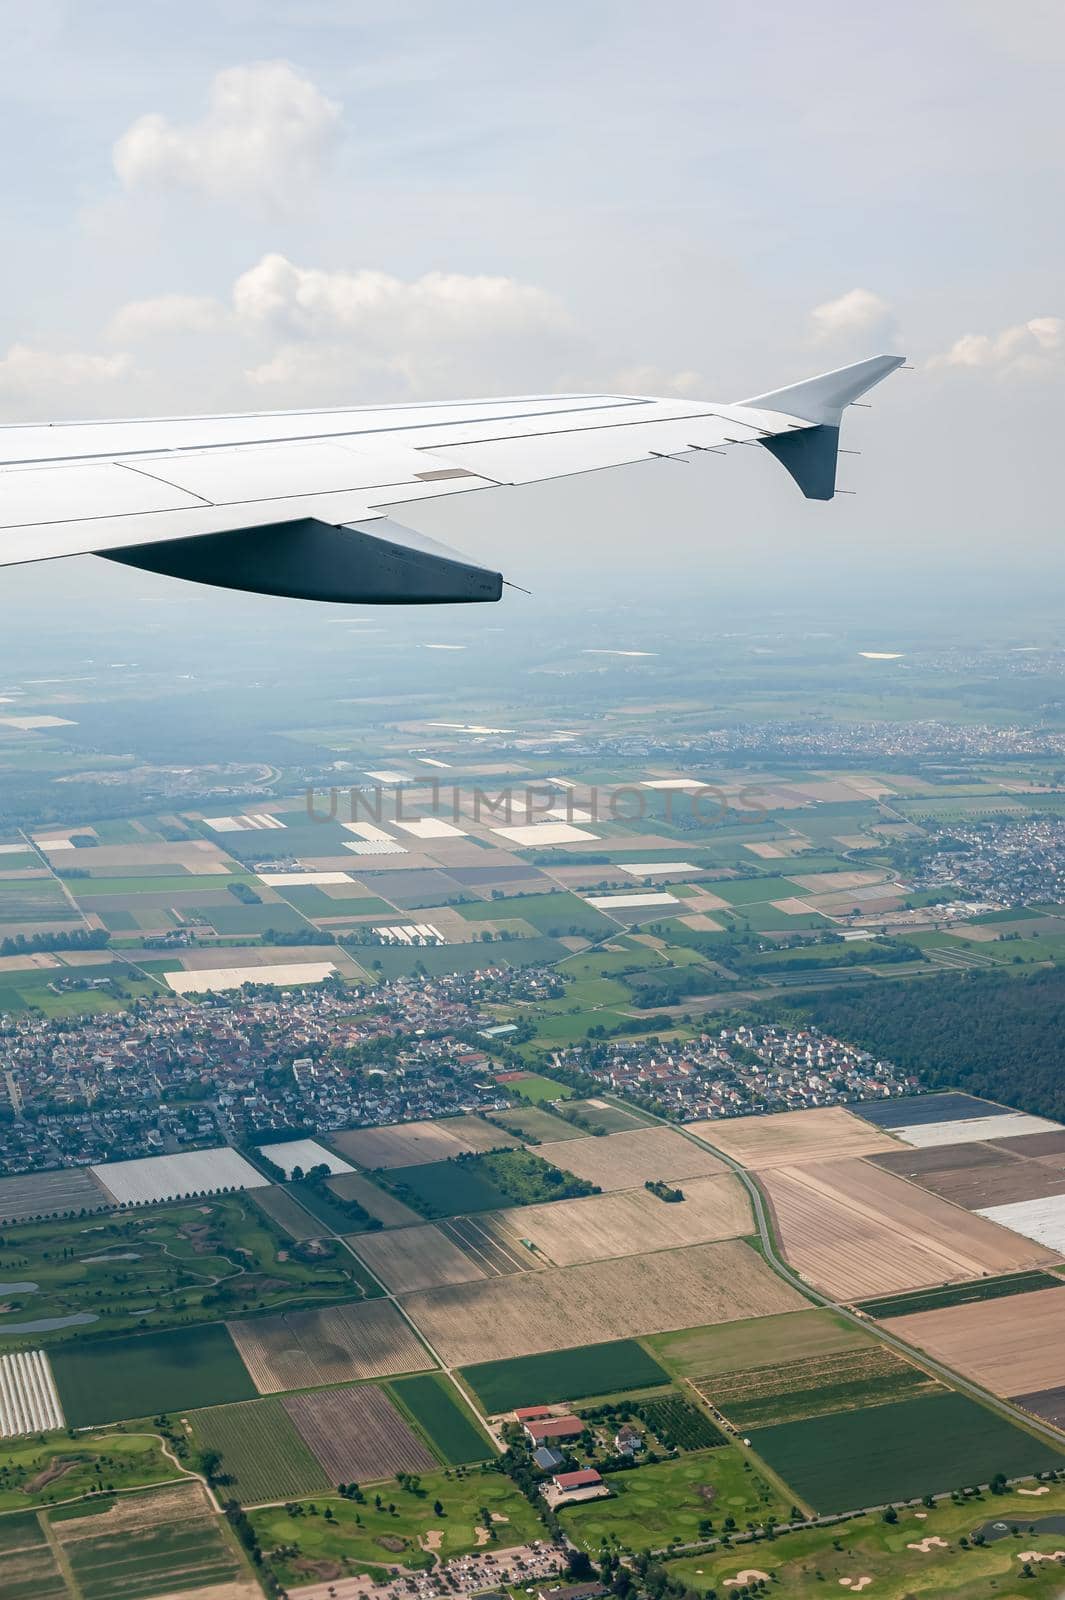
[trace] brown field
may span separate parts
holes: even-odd
[[[354,1236],[351,1242],[357,1253],[392,1293],[401,1293],[465,1282],[484,1277],[485,1271],[439,1228],[431,1224]]]
[[[301,1241],[311,1238],[320,1238],[324,1232],[323,1225],[315,1219],[290,1195],[277,1184],[265,1188],[248,1191],[248,1195],[263,1212],[282,1227],[294,1240]]]
[[[226,1324],[260,1394],[347,1382],[358,1379],[426,1370],[435,1364],[395,1307],[389,1301],[375,1300],[324,1309],[266,1316]]]
[[[472,1116],[429,1121],[417,1121],[378,1128],[355,1129],[334,1135],[331,1142],[344,1155],[366,1169],[388,1168],[441,1161],[465,1152],[515,1145],[517,1141],[478,1117]]]
[[[339,1198],[354,1200],[371,1216],[379,1219],[385,1228],[400,1227],[421,1222],[421,1216],[360,1173],[342,1173],[327,1180],[327,1185]]]
[[[1033,1134],[1014,1136],[995,1141],[995,1146],[1012,1154],[1033,1158],[1059,1158],[1065,1156],[1065,1131],[1053,1131]]]
[[[719,1159],[672,1129],[650,1127],[611,1135],[542,1143],[535,1153],[552,1164],[608,1191],[641,1187],[648,1180],[663,1180],[669,1182],[725,1172],[726,1168]]]
[[[760,1178],[771,1204],[785,1256],[813,1285],[846,1302],[915,1288],[1048,1264],[1061,1259],[1053,1252],[978,1216],[974,1216],[862,1160],[843,1160],[768,1171]]]
[[[983,1384],[995,1394],[1011,1396],[1065,1385],[1065,1289],[1049,1288],[1014,1297],[976,1302],[892,1319],[889,1325],[891,1331]]]
[[[899,1142],[840,1107],[827,1107],[808,1110],[698,1122],[690,1125],[690,1130],[723,1150],[743,1165],[757,1170],[800,1163],[899,1150]]]
[[[1065,1164],[1060,1157],[1028,1159],[988,1143],[975,1142],[935,1147],[925,1150],[899,1151],[873,1158],[877,1166],[919,1184],[923,1188],[968,1209],[978,1209],[1065,1193]],[[1044,1135],[1027,1135],[1020,1138],[1040,1138]]]
[[[51,1533],[62,1547],[83,1541],[143,1531],[158,1526],[172,1527],[182,1522],[193,1521],[213,1522],[213,1514],[200,1481],[186,1481],[149,1492],[117,1497],[109,1509],[92,1515],[50,1522]]]
[[[293,1424],[334,1484],[377,1480],[404,1471],[422,1473],[435,1470],[437,1462],[426,1446],[419,1440],[384,1393],[374,1385],[366,1385],[287,1396],[281,1401]]]
[[[526,1237],[554,1264],[561,1266],[737,1237],[753,1230],[750,1205],[738,1178],[730,1174],[683,1180],[684,1202],[667,1203],[643,1189],[514,1209],[494,1214],[492,1220],[517,1242]]]
[[[459,1365],[565,1348],[577,1342],[589,1343],[794,1310],[806,1305],[801,1296],[776,1277],[754,1251],[740,1241],[728,1241],[534,1273],[524,1273],[410,1295],[403,1303],[417,1325],[449,1364]]]

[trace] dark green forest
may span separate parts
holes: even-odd
[[[986,971],[946,976],[919,983],[881,983],[813,996],[800,1007],[802,1017],[826,1031],[860,1045],[919,1077],[930,1088],[954,1087],[1044,1116],[1065,1120],[1065,966],[1056,966],[1019,977]],[[788,1014],[797,1012],[792,1001]]]

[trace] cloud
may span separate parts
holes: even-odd
[[[822,342],[835,341],[861,335],[884,334],[891,331],[893,320],[891,308],[883,298],[869,290],[856,287],[837,298],[813,309],[811,316],[815,339]]]
[[[969,333],[956,340],[949,350],[932,358],[928,365],[974,370],[981,369],[1004,375],[1040,375],[1058,369],[1065,360],[1065,318],[1042,316],[1004,329],[993,335]]]
[[[657,397],[673,396],[682,397],[705,397],[708,391],[707,381],[698,371],[692,370],[669,371],[655,366],[636,366],[624,369],[614,374],[609,386],[613,390],[624,393]]]
[[[339,135],[340,107],[285,61],[271,61],[235,67],[219,72],[212,81],[207,112],[199,121],[177,126],[157,112],[137,119],[114,144],[114,169],[126,190],[190,190],[215,201],[236,201],[279,211],[299,202],[321,175],[333,154]]]
[[[211,333],[225,326],[229,319],[227,309],[215,298],[175,294],[166,295],[129,302],[113,315],[106,331],[108,338],[118,343],[130,343],[165,335]]]
[[[17,396],[47,396],[55,390],[73,390],[109,384],[128,377],[133,365],[131,356],[124,352],[104,355],[73,351],[61,352],[45,350],[24,344],[13,344],[0,360],[0,392]]]

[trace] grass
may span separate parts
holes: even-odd
[[[1011,1479],[1064,1465],[1063,1454],[958,1393],[948,1393],[762,1428],[752,1434],[753,1447],[802,1499],[822,1513],[860,1509],[985,1482],[999,1472]]]
[[[1065,1287],[1065,1279],[1038,1269],[1000,1277],[915,1291],[862,1302],[860,1309],[870,1316],[880,1320],[957,1305],[1001,1298],[1053,1287]]]
[[[216,1406],[189,1414],[194,1443],[202,1450],[216,1450],[221,1458],[222,1470],[231,1483],[226,1493],[232,1493],[245,1505],[321,1492],[333,1487],[320,1464],[299,1435],[280,1401],[272,1397],[244,1403]]]
[[[0,1512],[29,1505],[44,1505],[109,1488],[123,1489],[161,1482],[179,1475],[179,1469],[163,1455],[158,1439],[146,1434],[111,1432],[73,1438],[53,1434],[42,1442],[38,1437],[0,1442]],[[0,1531],[8,1526],[7,1518],[0,1519]]]
[[[616,924],[574,894],[562,891],[540,894],[523,894],[492,901],[464,904],[460,909],[465,920],[475,922],[521,919],[541,933],[553,938],[574,934],[597,937],[609,932]]]
[[[429,1531],[441,1536],[436,1555],[444,1561],[478,1548],[477,1529],[484,1526],[482,1508],[487,1512],[494,1537],[485,1548],[513,1546],[545,1535],[535,1510],[502,1473],[488,1468],[465,1472],[461,1469],[422,1477],[415,1492],[391,1484],[381,1488],[381,1507],[369,1493],[362,1504],[338,1498],[315,1502],[314,1512],[307,1503],[296,1503],[292,1513],[282,1506],[251,1512],[251,1520],[271,1570],[286,1588],[368,1572],[379,1578],[388,1564],[427,1566],[429,1551],[419,1542]],[[439,1499],[443,1514],[438,1517],[433,1506]],[[327,1519],[322,1513],[326,1505],[333,1515]],[[493,1513],[504,1521],[491,1521]]]
[[[648,1336],[642,1341],[663,1365],[678,1376],[701,1378],[742,1368],[760,1367],[806,1356],[815,1356],[872,1345],[871,1337],[841,1316],[826,1310],[810,1310]]]
[[[781,1517],[788,1509],[777,1492],[736,1446],[728,1446],[705,1452],[683,1454],[680,1458],[610,1475],[611,1498],[561,1509],[559,1515],[568,1538],[594,1554],[606,1543],[634,1551],[661,1548],[671,1540],[692,1541],[700,1537],[700,1524],[710,1517],[718,1527],[730,1515],[741,1528],[749,1521],[760,1522],[767,1516]]]
[[[991,1600],[992,1596],[1022,1593],[1036,1600],[1048,1600],[1062,1589],[1060,1569],[1053,1561],[1035,1567],[1036,1576],[1023,1579],[1018,1551],[1032,1549],[1051,1552],[1062,1547],[1061,1533],[1034,1534],[1026,1530],[1034,1518],[1065,1512],[1065,1490],[1054,1485],[1038,1502],[1013,1491],[956,1504],[946,1500],[920,1512],[901,1510],[897,1524],[885,1524],[879,1516],[865,1516],[828,1527],[811,1527],[752,1544],[740,1544],[670,1561],[666,1569],[673,1582],[698,1595],[735,1593],[738,1587],[727,1582],[743,1569],[753,1568],[770,1574],[768,1593],[788,1596],[790,1600],[822,1600],[830,1594],[845,1594],[859,1575],[874,1580],[865,1593],[880,1600],[910,1600],[917,1595],[944,1600]],[[986,1521],[1002,1520],[1019,1531],[981,1546],[960,1547],[960,1542]],[[925,1551],[908,1547],[927,1538],[943,1539],[950,1548]]]
[[[429,1217],[446,1217],[516,1205],[531,1204],[591,1193],[591,1187],[582,1180],[561,1172],[535,1154],[517,1148],[392,1169],[378,1174],[378,1181],[389,1186],[405,1202]]]
[[[367,969],[378,973],[384,978],[407,977],[420,968],[431,975],[478,970],[494,964],[515,967],[527,965],[550,965],[566,954],[566,947],[552,937],[539,937],[484,944],[480,942],[415,948],[374,946],[357,948],[360,959]],[[414,920],[408,914],[392,913],[392,921],[399,922]]]
[[[461,1375],[489,1414],[498,1414],[523,1405],[581,1399],[667,1383],[670,1378],[656,1360],[635,1340],[620,1340],[474,1365],[464,1369]]]
[[[181,1409],[252,1398],[257,1394],[224,1324],[213,1324],[69,1345],[52,1354],[53,1370],[66,1417],[71,1424],[78,1427]]]
[[[487,1119],[504,1130],[514,1130],[524,1141],[551,1142],[584,1136],[584,1130],[574,1127],[563,1119],[538,1106],[516,1106],[503,1111],[486,1113]]]
[[[0,1316],[0,1347],[23,1339],[14,1330],[28,1321],[79,1315],[92,1318],[92,1336],[191,1322],[214,1322],[224,1315],[249,1312],[277,1305],[314,1304],[353,1297],[363,1277],[357,1263],[341,1245],[330,1246],[325,1254],[302,1259],[290,1236],[245,1197],[236,1193],[178,1205],[144,1208],[129,1212],[5,1227],[0,1242],[0,1281],[28,1281],[38,1284],[37,1292],[7,1299],[13,1309]],[[48,1345],[85,1337],[85,1326],[72,1325],[39,1334]]]
[[[495,1452],[453,1384],[442,1373],[432,1372],[395,1380],[388,1385],[392,1395],[446,1466],[465,1465],[490,1458]]]
[[[574,1092],[565,1085],[538,1074],[529,1073],[508,1083],[507,1088],[532,1104],[539,1105],[556,1100],[571,1098]]]

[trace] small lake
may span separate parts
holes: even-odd
[[[118,1252],[120,1253],[93,1255],[80,1258],[81,1264],[91,1264],[127,1261],[138,1261],[142,1258],[140,1254],[135,1252]]]
[[[983,1524],[978,1530],[989,1543],[1011,1536],[1013,1528],[1017,1529],[1022,1537],[1029,1533],[1058,1535],[1065,1534],[1065,1515],[1058,1514],[1041,1517],[1029,1517],[1018,1516],[1007,1521],[999,1520]]]
[[[0,1298],[5,1298],[9,1295],[16,1294],[31,1294],[39,1291],[39,1285],[34,1282],[0,1282]]]
[[[79,1312],[57,1317],[47,1317],[20,1323],[10,1323],[0,1320],[0,1335],[48,1332],[75,1326],[89,1324],[99,1320],[96,1313]]]

